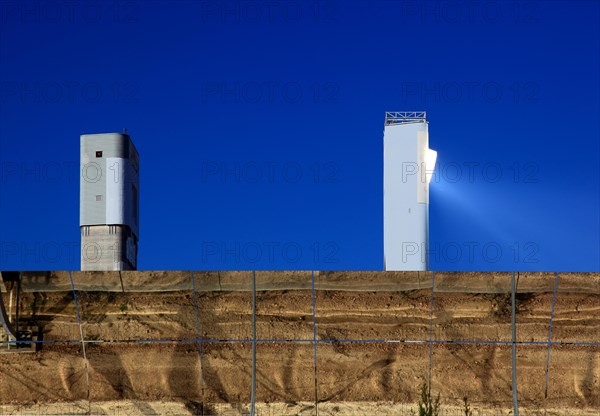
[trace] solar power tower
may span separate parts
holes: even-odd
[[[139,155],[129,135],[124,133],[108,133],[104,134],[85,134],[80,136],[80,219],[81,241],[81,271],[91,271],[136,270],[139,235]]]
[[[428,269],[428,240],[429,184],[435,165],[437,153],[429,148],[428,124],[425,112],[386,112],[384,135],[384,260],[385,270],[396,271],[424,271]]]

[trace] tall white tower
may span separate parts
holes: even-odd
[[[137,251],[139,236],[139,155],[129,135],[117,133],[98,134],[81,135],[80,140],[80,218],[81,240],[81,270],[109,271],[114,270],[137,270]]]
[[[384,258],[385,270],[406,271],[424,271],[428,269],[428,231],[429,182],[435,166],[436,152],[430,149],[428,143],[428,125],[425,112],[386,112],[384,133]]]

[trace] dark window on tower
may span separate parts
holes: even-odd
[[[96,158],[101,158],[103,156],[103,152],[101,151],[96,151]]]

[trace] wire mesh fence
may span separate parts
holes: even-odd
[[[441,399],[440,415],[465,415],[463,398],[467,398],[473,415],[507,414],[519,408],[521,414],[595,414],[600,406],[600,307],[600,273],[514,273],[514,314],[510,273],[326,272],[296,271],[290,272],[252,271],[230,272],[23,272],[18,320],[42,328],[36,354],[0,354],[0,414],[246,414],[265,415],[416,414],[421,384],[426,383]],[[12,294],[3,287],[3,301],[9,305]]]
[[[96,292],[159,292],[188,291],[192,290],[191,271],[136,271],[86,272],[72,271],[76,290]],[[346,291],[408,291],[432,288],[431,272],[395,272],[315,271],[315,290]],[[464,272],[435,272],[435,292],[482,293],[510,293],[510,273]],[[200,292],[227,291],[251,291],[252,271],[195,271],[196,290]],[[310,290],[312,271],[256,271],[256,291],[277,290]],[[23,272],[21,288],[24,292],[67,292],[72,290],[68,271],[48,271],[46,272]],[[592,293],[597,294],[600,290],[598,281],[600,273],[561,273],[558,293]],[[555,273],[520,273],[518,278],[517,293],[553,293]],[[0,291],[5,292],[6,288],[0,286]]]

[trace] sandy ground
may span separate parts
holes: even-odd
[[[316,291],[316,366],[313,339],[312,298],[311,290],[263,291],[257,293],[257,339],[282,341],[257,343],[257,410],[267,415],[315,414],[315,401],[321,415],[408,415],[416,406],[420,383],[429,378],[429,342],[374,343],[370,340],[428,341],[431,331],[435,340],[472,340],[473,344],[433,343],[431,361],[432,392],[440,394],[445,414],[459,414],[463,396],[467,397],[476,415],[507,414],[512,411],[511,366],[511,345],[484,345],[476,341],[511,341],[510,295],[506,293],[435,292],[433,302],[433,324],[430,329],[431,289],[399,291]],[[26,293],[21,304],[21,316],[42,326],[44,340],[73,340],[46,344],[35,354],[0,354],[0,414],[194,414],[242,414],[248,410],[251,386],[251,292],[194,291],[154,293],[77,292],[86,343],[84,361],[76,309],[71,291],[44,293]],[[522,414],[593,415],[600,409],[600,346],[552,345],[546,386],[547,344],[552,297],[552,275],[541,278],[550,291],[522,292],[517,295],[517,342],[541,342],[536,345],[517,345],[517,372],[518,396]],[[600,293],[574,290],[558,292],[551,335],[554,342],[599,342],[600,327]],[[160,340],[165,342],[140,344],[139,340]],[[210,342],[198,344],[199,337]],[[196,316],[195,300],[200,307]]]

